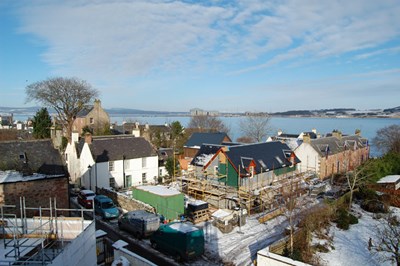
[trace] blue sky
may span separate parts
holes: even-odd
[[[103,108],[128,108],[165,111],[188,111],[193,108],[231,112],[255,111],[266,112],[343,107],[360,109],[385,108],[400,106],[400,0],[306,1],[295,0],[279,1],[180,1],[76,0],[68,1],[46,0],[24,1],[2,0],[0,4],[0,106],[16,107],[25,106],[25,87],[31,83],[56,76],[75,77],[85,80],[99,90]],[[26,105],[33,106],[37,105],[32,102]]]

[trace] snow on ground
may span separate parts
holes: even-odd
[[[280,239],[287,224],[283,215],[261,225],[257,220],[258,216],[252,216],[247,218],[247,221],[245,225],[241,227],[235,227],[232,232],[225,234],[219,231],[219,229],[211,225],[211,223],[205,223],[203,228],[206,242],[205,245],[205,256],[210,261],[216,261],[230,262],[236,265],[250,265],[256,258],[256,254],[258,250],[262,249]]]
[[[333,243],[334,249],[327,253],[318,253],[322,265],[333,266],[339,265],[344,266],[350,266],[361,265],[365,266],[370,265],[393,265],[389,262],[383,262],[380,255],[372,255],[368,249],[368,243],[370,236],[373,240],[374,238],[375,227],[380,225],[380,220],[373,218],[373,214],[362,210],[358,205],[353,204],[353,210],[362,215],[359,219],[359,223],[350,226],[349,230],[342,230],[336,227],[336,225],[332,225],[329,230],[329,234],[333,237]],[[400,208],[391,208],[398,217],[400,217]],[[315,239],[312,241],[315,242],[319,240]]]

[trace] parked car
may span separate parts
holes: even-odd
[[[94,198],[94,202],[95,212],[103,217],[103,219],[109,219],[118,218],[119,214],[119,211],[112,200],[108,197],[104,195],[98,195]]]
[[[177,261],[188,260],[200,256],[204,253],[204,235],[203,230],[196,227],[191,223],[187,222],[172,222],[172,223],[160,225],[159,229],[151,235],[150,240],[151,244],[153,248],[162,250],[171,255],[174,256]]]
[[[87,208],[93,208],[93,201],[95,197],[96,196],[94,192],[90,190],[81,190],[78,194],[78,203],[84,207]]]
[[[131,211],[124,214],[120,217],[118,221],[118,225],[121,230],[124,230],[129,232],[139,239],[150,236],[154,232],[159,228],[160,224],[160,217],[156,214],[143,210],[134,210],[136,211]]]

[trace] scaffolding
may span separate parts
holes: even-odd
[[[312,173],[307,172],[305,173],[289,173],[278,179],[274,179],[268,182],[264,180],[259,181],[257,177],[251,182],[244,183],[235,188],[218,181],[219,176],[210,176],[206,177],[201,175],[197,176],[193,175],[177,177],[182,183],[182,192],[193,198],[205,201],[218,208],[230,208],[230,202],[234,202],[237,207],[245,208],[249,214],[262,213],[267,213],[282,208],[283,198],[290,192],[297,194],[297,195],[305,193],[305,191],[301,184],[312,176]]]
[[[77,237],[85,228],[85,217],[94,217],[93,209],[69,209],[57,208],[57,204],[56,199],[49,198],[49,207],[45,208],[39,207],[27,207],[24,196],[20,198],[19,208],[15,205],[0,205],[0,240],[2,240],[0,249],[3,249],[0,261],[0,265],[33,265],[46,265],[51,263],[53,259],[61,253],[65,245],[71,240]],[[79,217],[65,217],[63,213],[68,213],[68,215],[74,215]],[[27,213],[36,213],[29,219]],[[87,215],[87,212],[93,212],[93,215]]]
[[[225,199],[230,190],[229,187],[219,183],[216,179],[200,177],[190,176],[188,177],[182,176],[177,178],[181,179],[181,182],[187,184],[183,188],[182,192],[195,199],[202,200],[210,203],[210,204],[219,208],[225,208]]]

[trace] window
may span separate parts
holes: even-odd
[[[146,173],[142,173],[142,182],[143,184],[147,184],[147,177]]]
[[[146,159],[148,158],[142,158],[142,168],[146,168],[147,166],[147,160]]]
[[[89,118],[90,122],[90,124],[94,124],[94,119],[93,118]]]
[[[110,173],[112,171],[114,171],[114,161],[109,161],[109,169]]]
[[[111,177],[110,179],[109,177],[109,185],[111,188],[115,188],[115,178]]]
[[[159,176],[162,176],[163,175],[163,171],[160,167],[159,172]]]

